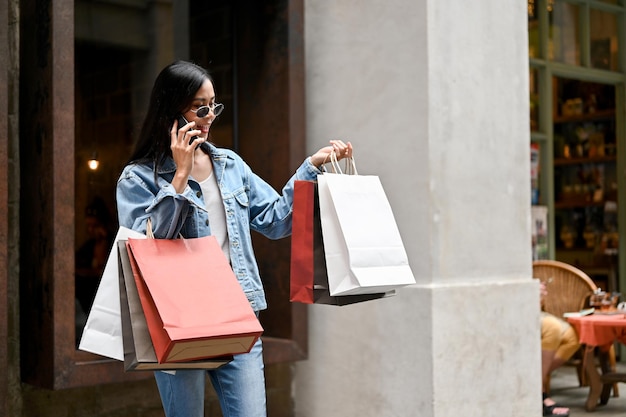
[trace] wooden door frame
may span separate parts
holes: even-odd
[[[9,65],[4,65],[0,71],[0,178],[4,178],[0,183],[0,342],[0,367],[5,370],[0,377],[0,415],[9,415],[8,403],[9,395],[8,388],[9,384],[8,380],[10,372],[8,335],[9,319],[9,299],[8,288],[9,266],[8,254],[9,212],[9,150],[10,132],[8,120],[9,108],[8,104],[9,88]],[[4,58],[6,63],[9,56],[9,21],[8,17],[9,7],[8,1],[0,4],[0,57]]]

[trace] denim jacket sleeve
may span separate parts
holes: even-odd
[[[293,205],[293,192],[295,180],[315,180],[321,171],[312,164],[309,156],[301,165],[287,182],[279,195],[269,184],[258,176],[250,171],[250,199],[249,203],[251,228],[256,231],[271,239],[278,239],[291,235],[291,225]]]
[[[147,219],[151,218],[153,235],[157,238],[163,238],[170,239],[178,236],[192,204],[202,211],[206,209],[197,205],[194,200],[194,192],[188,185],[182,193],[178,194],[170,182],[158,175],[156,185],[154,181],[154,172],[146,165],[129,165],[124,169],[117,183],[116,199],[118,208],[119,225],[144,233],[146,233]]]
[[[153,232],[156,238],[176,238],[181,231],[193,205],[196,210],[207,211],[192,188],[188,185],[182,193],[178,194],[170,183],[175,168],[166,166],[159,174],[155,184],[153,171],[150,166],[141,164],[131,164],[124,169],[118,181],[116,198],[120,225],[144,233],[146,232],[147,219],[151,217]],[[315,180],[320,171],[307,158],[288,181],[279,195],[270,185],[257,175],[235,154],[229,152],[240,166],[246,191],[249,214],[249,227],[271,239],[277,239],[291,235],[291,218],[293,202],[293,186],[295,180]],[[227,174],[223,184],[226,188],[237,183]],[[242,198],[242,194],[237,194],[237,198]]]

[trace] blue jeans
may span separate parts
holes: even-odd
[[[233,361],[215,370],[207,371],[220,402],[223,417],[266,417],[266,403],[264,369],[261,338],[260,337],[249,353],[236,355]],[[155,372],[155,376],[165,413],[167,417],[204,417],[205,370],[177,370],[174,375],[160,371]]]

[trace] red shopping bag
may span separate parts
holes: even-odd
[[[142,307],[127,249],[126,240],[117,241],[118,255],[119,277],[120,310],[124,355],[124,371],[161,370],[190,369],[216,369],[233,360],[233,355],[183,362],[158,363],[148,328],[145,315]]]
[[[326,264],[322,236],[317,188],[317,182],[298,180],[294,184],[294,195],[292,221],[291,252],[290,267],[290,301],[311,304],[345,305],[372,300],[394,295],[394,291],[373,294],[338,296],[330,296],[326,268]]]
[[[128,239],[129,258],[150,334],[159,363],[187,361],[249,352],[263,330],[228,262],[214,236],[192,239]]]
[[[315,266],[314,247],[314,215],[315,183],[310,181],[303,181],[297,180],[294,184],[291,245],[290,274],[290,301],[310,304],[314,302],[313,291]],[[322,269],[325,265],[318,264]]]

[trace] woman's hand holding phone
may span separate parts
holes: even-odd
[[[182,115],[177,118],[176,123],[173,124],[170,132],[171,136],[171,143],[170,148],[172,153],[172,157],[176,165],[176,171],[172,183],[177,192],[182,192],[186,187],[188,178],[194,166],[194,154],[197,146],[193,146],[195,141],[202,143],[202,138],[193,134],[202,133],[198,130],[194,130],[192,125]],[[187,139],[189,135],[193,136],[189,139]]]

